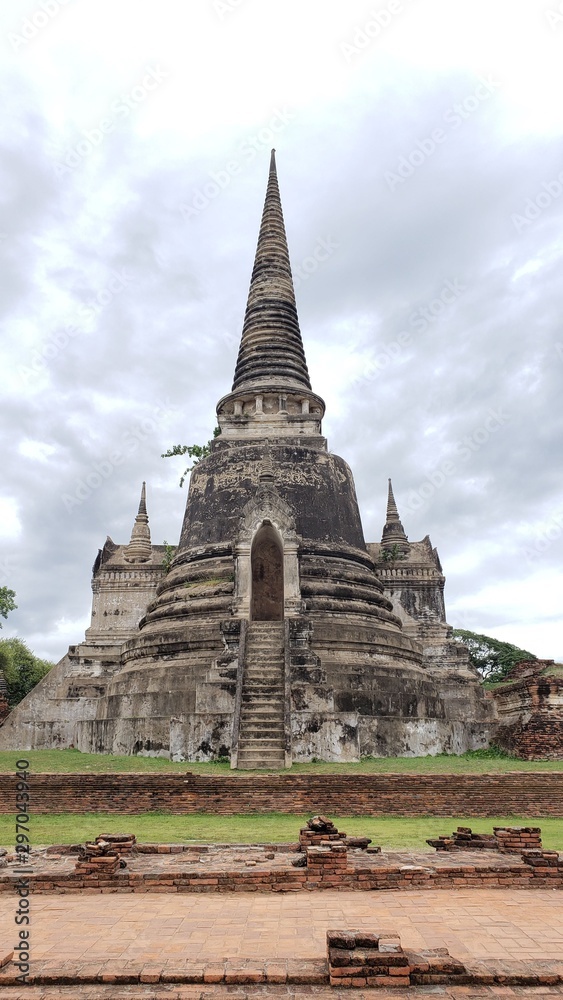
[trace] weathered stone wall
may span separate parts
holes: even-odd
[[[306,539],[346,544],[361,549],[365,546],[351,471],[343,459],[323,450],[324,439],[319,437],[312,448],[300,442],[272,443],[271,453],[276,490],[293,513],[298,534]],[[197,464],[191,475],[188,502],[178,552],[190,547],[223,542],[236,536],[242,511],[247,503],[253,499],[263,466],[264,442],[228,442],[220,437],[213,442],[212,454]]]
[[[499,718],[499,728],[495,736],[495,742],[505,750],[522,759],[563,759],[563,677],[556,675],[554,662],[547,659],[518,663],[503,684],[493,690]],[[554,672],[550,676],[550,667]]]
[[[134,635],[150,601],[154,598],[159,583],[164,575],[163,559],[165,554],[164,546],[150,546],[150,559],[137,563],[129,562],[127,556],[129,546],[117,545],[108,538],[94,563],[92,585],[93,597],[91,623],[86,633],[86,643],[109,642],[122,643]]]
[[[487,816],[507,815],[532,817],[563,816],[563,772],[522,772],[482,775],[414,775],[408,774],[332,775],[226,775],[213,778],[191,774],[70,774],[30,775],[30,811],[37,813],[62,812],[93,812],[135,814],[161,809],[180,815],[206,811],[221,815],[272,812],[310,815],[321,811],[336,815]],[[0,775],[0,812],[11,813],[15,799],[15,775]]]

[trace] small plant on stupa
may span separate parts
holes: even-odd
[[[179,486],[182,487],[188,474],[200,460],[210,455],[212,440],[221,434],[221,429],[216,425],[213,434],[213,439],[206,444],[202,445],[176,445],[169,449],[166,453],[162,453],[161,457],[165,458],[186,455],[193,460],[191,465],[186,468],[180,478]]]
[[[164,539],[164,554],[162,562],[162,566],[164,570],[165,575],[169,572],[174,555],[175,551],[175,547],[171,545]]]
[[[405,559],[407,557],[396,542],[390,548],[386,548],[381,551],[381,560],[384,562],[393,562]]]

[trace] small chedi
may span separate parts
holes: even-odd
[[[232,389],[217,404],[218,435],[192,472],[183,525],[170,567],[164,564],[165,548],[151,543],[144,485],[130,543],[118,545],[108,538],[94,563],[92,621],[83,642],[74,646],[5,721],[0,731],[0,749],[72,747],[88,752],[161,755],[177,760],[205,761],[227,756],[236,768],[283,767],[302,760],[356,761],[365,755],[381,756],[456,753],[487,746],[495,725],[494,701],[485,697],[465,647],[452,639],[444,608],[444,578],[438,555],[428,538],[410,543],[404,530],[389,481],[386,522],[380,544],[365,542],[352,473],[345,461],[329,451],[321,428],[326,405],[311,386],[298,318],[273,152],[265,202]]]

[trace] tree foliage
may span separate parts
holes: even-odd
[[[176,445],[171,448],[165,453],[161,454],[163,458],[188,455],[189,459],[193,459],[192,464],[187,467],[182,474],[178,485],[182,487],[188,474],[200,460],[206,457],[210,454],[212,441],[211,439],[207,444],[201,445]],[[221,431],[219,427],[215,427],[213,434],[213,439],[220,435]]]
[[[53,666],[53,662],[41,659],[32,653],[25,642],[18,638],[9,638],[0,640],[0,670],[4,675],[8,690],[7,697],[11,708],[18,704],[25,696]]]
[[[401,549],[398,543],[393,543],[390,548],[383,548],[381,551],[381,560],[384,562],[393,562],[403,560],[406,558],[406,554]]]
[[[536,655],[509,643],[484,635],[461,629],[453,629],[453,638],[468,646],[471,663],[479,672],[483,680],[496,682],[502,680],[515,664],[524,660],[537,660]]]
[[[14,591],[3,585],[0,589],[0,616],[7,618],[9,612],[15,610],[17,607],[14,600],[16,595]],[[0,621],[0,628],[2,628],[2,624]]]

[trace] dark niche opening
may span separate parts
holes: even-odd
[[[283,556],[282,546],[278,534],[271,525],[264,523],[253,540],[251,553],[252,581],[251,619],[257,621],[278,621],[283,619],[284,603]]]

